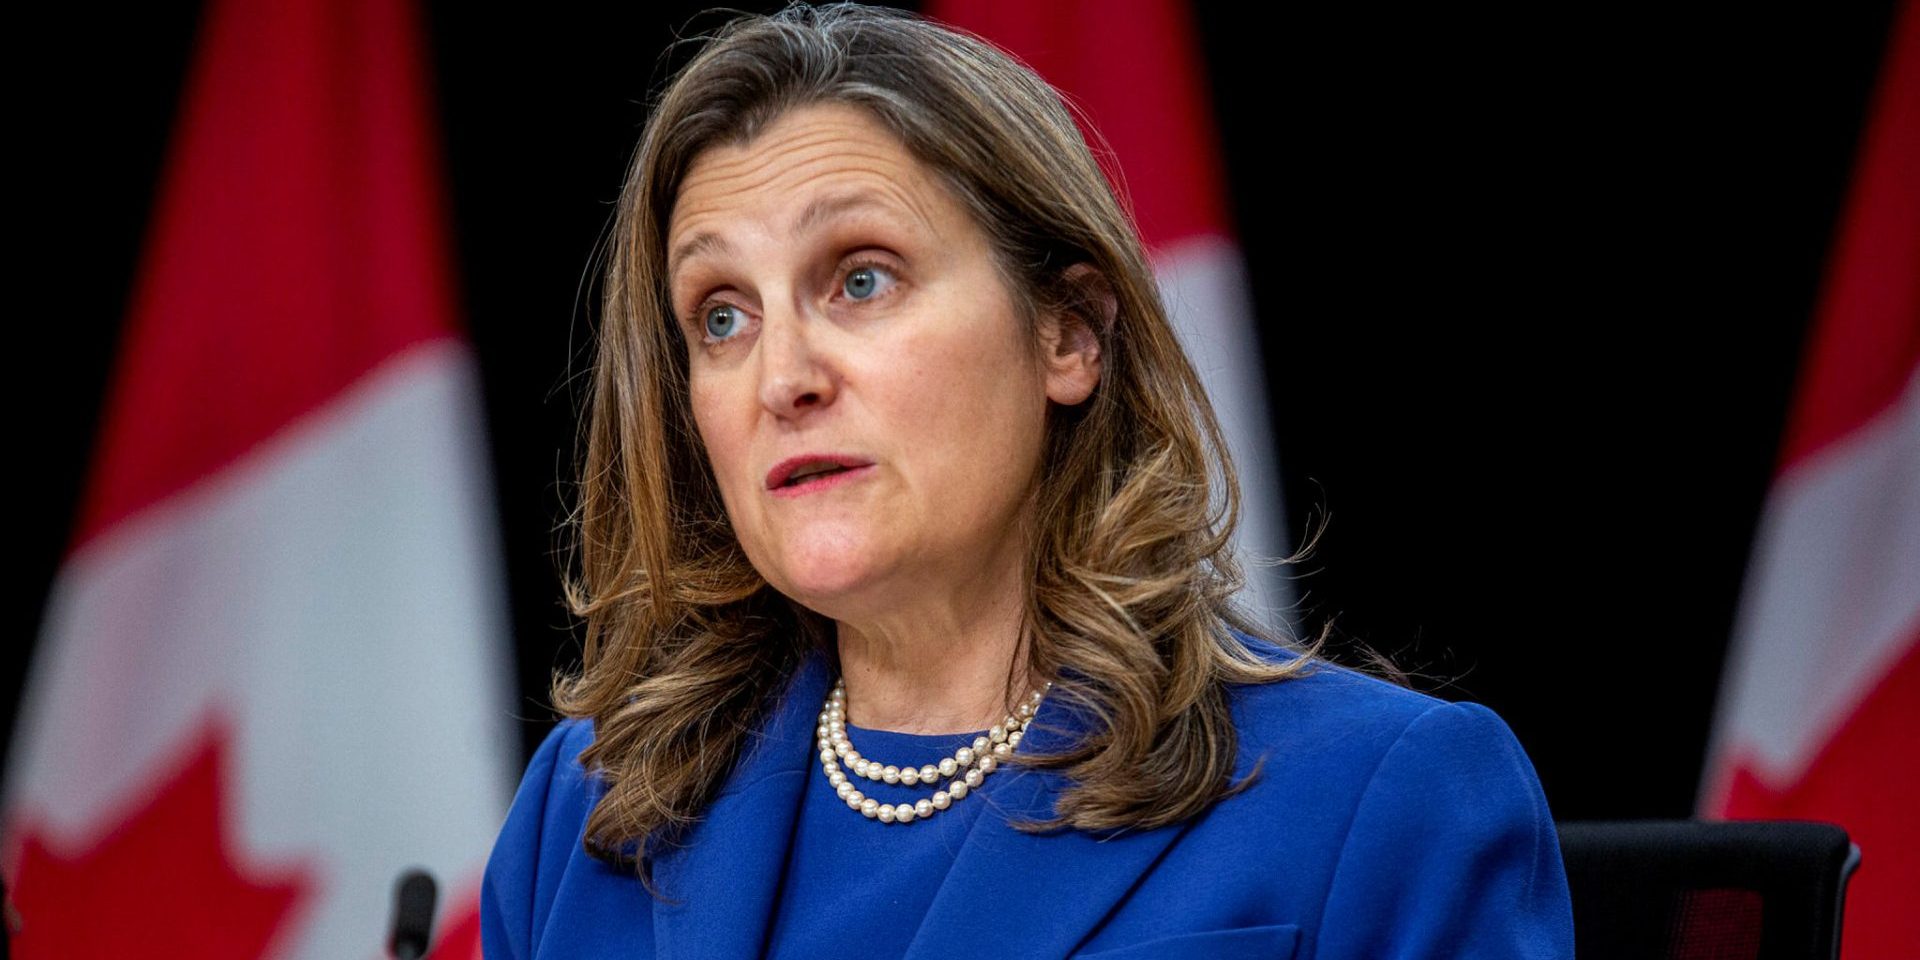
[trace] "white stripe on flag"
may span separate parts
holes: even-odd
[[[1263,621],[1295,627],[1289,610],[1294,600],[1287,567],[1255,565],[1250,557],[1282,558],[1289,552],[1282,491],[1270,422],[1261,345],[1256,334],[1241,252],[1232,243],[1217,237],[1202,236],[1174,243],[1154,252],[1156,273],[1174,328],[1207,389],[1241,481],[1242,515],[1235,543],[1249,584],[1237,599]]]
[[[56,835],[78,833],[125,806],[212,709],[236,719],[232,771],[238,802],[228,829],[242,839],[249,858],[313,862],[319,869],[321,901],[300,919],[297,958],[367,957],[385,941],[392,880],[402,868],[421,864],[436,873],[446,899],[477,877],[506,810],[516,771],[507,716],[505,589],[472,359],[464,343],[442,339],[391,359],[346,393],[230,469],[107,534],[71,559],[58,578],[18,730],[6,798],[9,812],[30,815]]]

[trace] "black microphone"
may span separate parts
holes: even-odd
[[[419,960],[426,955],[431,942],[436,896],[436,885],[432,875],[423,869],[414,868],[403,872],[396,883],[389,949],[396,960]]]

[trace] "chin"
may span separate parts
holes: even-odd
[[[865,606],[874,580],[858,571],[841,569],[829,570],[813,569],[788,576],[784,593],[814,611],[836,619],[846,619]]]
[[[879,566],[869,552],[840,538],[800,542],[788,542],[779,560],[778,580],[770,578],[781,592],[818,613],[838,619],[869,602],[869,596],[881,578]]]

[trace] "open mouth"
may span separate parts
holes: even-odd
[[[767,489],[777,491],[822,484],[849,473],[856,473],[866,467],[872,466],[872,462],[856,455],[833,453],[813,453],[788,458],[772,468],[767,477]]]
[[[857,481],[872,471],[874,464],[834,464],[823,462],[805,464],[778,486],[771,488],[773,495],[781,497],[801,496]]]
[[[846,472],[854,468],[843,466],[824,464],[806,466],[793,474],[780,486],[784,488],[798,486],[809,481]]]

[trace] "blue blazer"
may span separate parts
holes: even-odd
[[[979,791],[989,797],[905,954],[907,960],[1146,960],[1150,958],[1570,958],[1574,954],[1571,906],[1553,818],[1531,762],[1504,722],[1484,705],[1448,702],[1322,662],[1303,680],[1228,687],[1240,742],[1236,781],[1264,754],[1267,762],[1257,784],[1183,823],[1102,836],[1071,829],[1035,837],[1009,827],[1008,817],[1046,818],[1064,782],[1058,772],[1005,767]],[[655,901],[630,872],[593,859],[582,848],[586,816],[601,792],[575,760],[594,735],[589,721],[565,720],[543,742],[527,770],[485,870],[482,895],[483,949],[487,960],[622,958],[745,960],[761,955],[806,777],[819,776],[814,728],[831,679],[825,654],[806,659],[702,821],[655,861],[655,879],[680,906]],[[1050,699],[1040,711],[1026,741],[1035,750],[1057,750],[1089,721]],[[1248,639],[1274,660],[1293,655]]]

